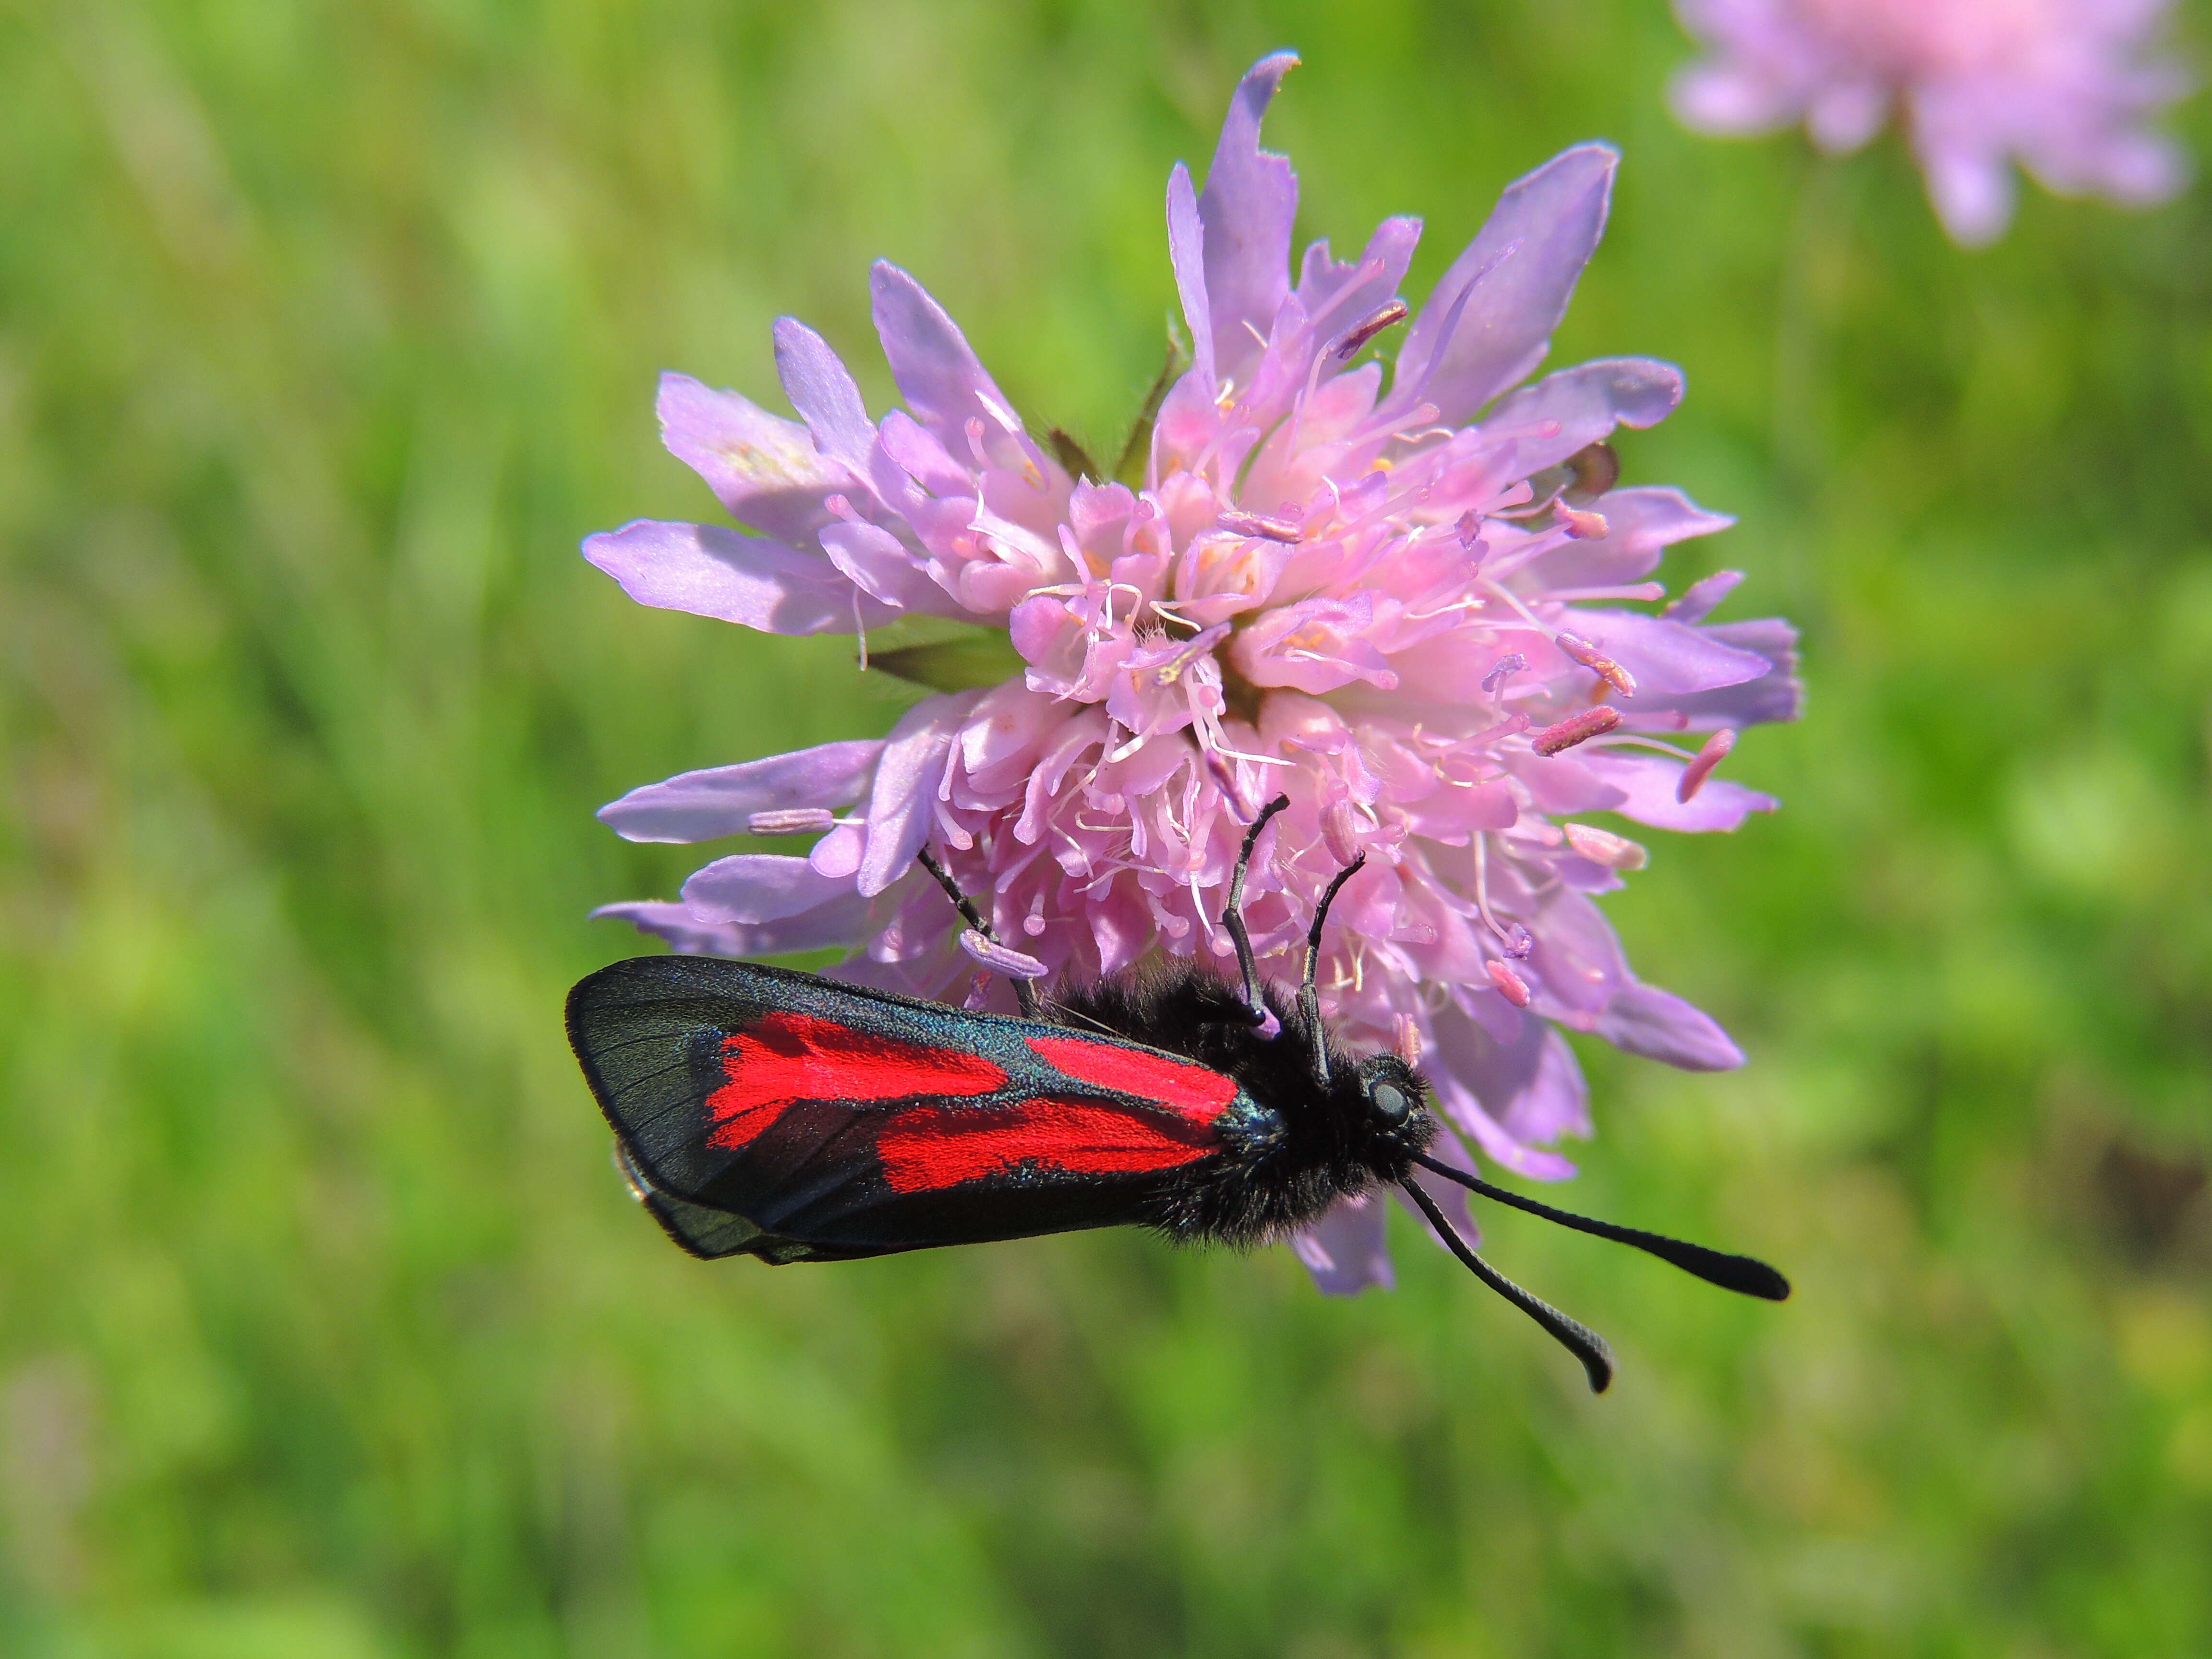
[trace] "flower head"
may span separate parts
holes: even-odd
[[[2100,194],[2131,205],[2161,201],[2179,189],[2186,167],[2174,144],[2141,128],[2142,117],[2180,95],[2185,82],[2176,66],[2142,56],[2171,0],[1677,0],[1678,15],[1714,55],[1681,74],[1674,88],[1674,108],[1690,127],[1722,135],[1764,131],[1802,118],[1819,147],[1838,154],[1859,148],[1881,128],[1893,103],[1902,109],[1936,210],[1954,240],[1971,246],[1995,240],[2009,222],[2013,204],[2012,158],[2058,194]]]
[[[1687,1068],[1733,1067],[1742,1056],[1706,1015],[1634,977],[1592,896],[1616,888],[1644,849],[1572,815],[1608,811],[1662,829],[1728,830],[1773,800],[1712,774],[1726,745],[1695,755],[1675,739],[1796,714],[1793,629],[1779,620],[1705,623],[1734,578],[1707,578],[1663,611],[1651,575],[1669,544],[1728,525],[1671,488],[1618,488],[1608,434],[1665,417],[1682,392],[1674,368],[1635,358],[1585,363],[1525,386],[1604,227],[1616,155],[1598,144],[1573,149],[1516,184],[1418,313],[1397,295],[1420,226],[1393,218],[1348,262],[1319,242],[1290,270],[1295,175],[1257,142],[1261,115],[1294,58],[1265,58],[1240,85],[1202,193],[1179,164],[1167,189],[1169,250],[1193,344],[1123,482],[1036,441],[944,312],[905,271],[875,267],[874,317],[905,405],[872,422],[849,374],[817,335],[788,318],[775,325],[778,364],[799,424],[677,375],[662,385],[666,441],[760,536],[699,524],[637,523],[586,542],[586,555],[639,600],[786,634],[868,630],[913,615],[981,625],[1012,667],[1004,678],[925,697],[880,740],[851,741],[684,775],[635,791],[600,815],[630,839],[693,842],[759,828],[820,832],[805,858],[741,853],[698,870],[678,902],[609,907],[682,949],[741,955],[854,946],[839,975],[927,998],[1012,1006],[916,854],[928,846],[1027,963],[1047,975],[1108,975],[1162,951],[1236,972],[1222,910],[1241,839],[1262,800],[1290,796],[1253,866],[1246,910],[1264,971],[1295,984],[1316,900],[1341,868],[1367,854],[1336,902],[1319,973],[1325,1012],[1350,1044],[1419,1054],[1460,1142],[1531,1176],[1572,1173],[1549,1143],[1588,1131],[1585,1088],[1561,1025]],[[1346,1206],[1293,1243],[1326,1286],[1346,1290],[1387,1279],[1379,1199]],[[1410,317],[1392,375],[1361,354]]]

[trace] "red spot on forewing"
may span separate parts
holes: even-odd
[[[869,1102],[927,1095],[958,1097],[992,1093],[1007,1082],[1004,1070],[988,1060],[953,1048],[925,1047],[802,1014],[775,1010],[722,1041],[721,1064],[727,1081],[706,1098],[713,1146],[732,1150],[749,1145],[785,1110],[800,1101]]]
[[[1201,1124],[1209,1123],[1235,1098],[1237,1085],[1231,1077],[1207,1067],[1127,1048],[1079,1037],[1027,1037],[1028,1046],[1048,1063],[1070,1078],[1152,1102],[1190,1117]]]
[[[1201,1158],[1219,1148],[1215,1133],[1200,1122],[1091,1099],[1028,1099],[1004,1108],[927,1107],[900,1112],[885,1125],[876,1143],[887,1183],[898,1194],[936,1190],[1023,1167],[1074,1174],[1122,1174],[1164,1170]]]

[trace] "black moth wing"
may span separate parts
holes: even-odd
[[[618,1158],[638,1194],[677,1242],[702,1257],[748,1253],[772,1261],[832,1260],[1152,1220],[1174,1185],[1267,1140],[1274,1121],[1224,1073],[1119,1036],[947,1007],[785,969],[719,958],[670,955],[619,962],[580,981],[568,1000],[570,1042],[618,1143]]]

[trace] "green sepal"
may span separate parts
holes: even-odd
[[[994,685],[1023,675],[1026,665],[1004,630],[961,623],[946,619],[913,617],[870,635],[866,656],[867,668],[932,691],[955,692]]]
[[[1190,359],[1170,317],[1164,363],[1147,394],[1114,468],[1114,478],[1134,490],[1145,486],[1153,431],[1158,412],[1174,383],[1188,366]]]
[[[1105,482],[1105,475],[1079,441],[1060,428],[1054,427],[1048,432],[1048,447],[1060,465],[1072,476],[1088,480],[1094,484]]]

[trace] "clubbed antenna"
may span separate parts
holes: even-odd
[[[1778,1302],[1789,1297],[1791,1288],[1785,1276],[1770,1265],[1749,1256],[1723,1253],[1687,1242],[1566,1212],[1523,1196],[1444,1164],[1424,1153],[1415,1153],[1415,1161],[1423,1168],[1484,1196],[1569,1228],[1644,1250],[1716,1285],[1739,1293]]]
[[[1611,1351],[1601,1337],[1514,1283],[1485,1262],[1454,1230],[1439,1206],[1415,1181],[1407,1180],[1402,1188],[1429,1220],[1450,1250],[1487,1285],[1528,1315],[1577,1358],[1583,1366],[1592,1393],[1604,1393],[1614,1374]],[[1437,1167],[1425,1157],[1419,1160],[1425,1167]]]

